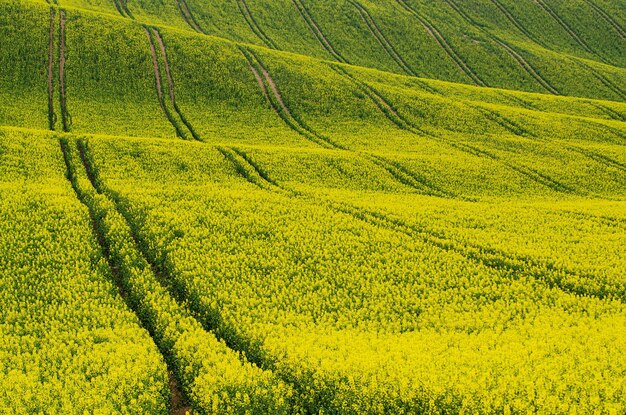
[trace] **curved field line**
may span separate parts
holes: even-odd
[[[508,131],[515,135],[521,136],[532,137],[536,137],[536,135],[505,116],[493,110],[479,106],[469,104],[465,103],[467,105],[478,111],[483,113],[486,117],[490,119]]]
[[[349,0],[350,2],[357,10],[371,33],[386,52],[403,71],[410,75],[417,76],[416,72],[410,67],[397,51],[378,26],[373,18],[366,8],[356,1]]]
[[[544,89],[553,94],[560,95],[560,93],[542,76],[538,72],[523,56],[507,43],[480,26],[456,4],[455,0],[443,0],[452,8],[465,20],[471,25],[477,27],[495,42],[501,46],[506,52],[510,56],[517,62],[519,66],[540,84]]]
[[[607,294],[602,288],[597,290],[589,291],[582,285],[563,281],[563,277],[573,277],[574,281],[581,278],[596,279],[594,275],[586,275],[575,272],[555,264],[523,255],[510,254],[498,249],[469,243],[459,243],[450,237],[429,229],[408,223],[401,219],[344,202],[337,202],[325,197],[313,196],[307,193],[291,189],[270,179],[262,168],[263,174],[251,182],[267,190],[285,192],[291,196],[315,203],[324,202],[328,208],[340,213],[348,214],[356,219],[374,226],[385,228],[395,232],[403,233],[413,238],[417,238],[424,242],[444,251],[452,251],[473,262],[478,263],[497,271],[525,273],[553,288],[575,295],[589,295],[601,298],[611,297],[612,292]],[[252,168],[258,173],[260,166],[255,162]],[[250,157],[245,157],[244,161],[250,164]],[[259,185],[256,181],[266,181],[264,185]]]
[[[469,66],[458,54],[438,30],[423,17],[413,8],[406,3],[405,0],[396,0],[398,4],[415,17],[425,29],[444,51],[455,63],[459,69],[463,72],[475,83],[480,86],[487,86],[486,84]]]
[[[124,10],[122,6],[119,2],[118,0],[112,0],[116,9],[117,9],[118,13],[123,17],[127,17]]]
[[[345,149],[344,147],[334,142],[315,131],[301,120],[293,115],[291,111],[284,101],[282,94],[277,85],[260,59],[254,52],[248,49],[240,48],[240,50],[248,62],[249,66],[265,97],[279,117],[293,130],[308,140],[323,147],[339,149]]]
[[[66,18],[65,13],[62,9],[59,13],[60,25],[60,31],[59,38],[60,36],[59,54],[59,73],[60,95],[60,101],[62,124],[64,132],[69,132],[72,124],[71,116],[67,109],[65,75],[66,53]]]
[[[626,122],[626,115],[620,113],[614,110],[613,109],[601,104],[593,102],[589,102],[589,104],[602,112],[614,120]]]
[[[175,95],[173,78],[171,74],[169,62],[164,42],[159,31],[153,28],[152,31],[159,45],[160,50],[165,64],[166,74],[168,85],[170,99],[175,111],[178,115],[183,123],[187,128],[191,134],[194,139],[198,141],[202,141],[191,124],[186,118],[178,106],[176,100]]]
[[[578,43],[583,49],[589,53],[598,57],[601,61],[606,63],[606,61],[594,51],[561,17],[549,6],[542,0],[532,0],[541,8],[548,14],[568,33],[570,37]]]
[[[202,27],[201,27],[188,6],[186,0],[176,0],[177,7],[181,15],[188,25],[194,30],[199,33],[207,34]]]
[[[540,41],[525,28],[524,26],[511,12],[500,0],[492,0],[493,3],[507,19],[523,34],[532,41],[540,45],[545,47],[544,43]]]
[[[156,49],[151,33],[147,27],[143,27],[146,35],[149,41],[149,43],[155,78],[155,84],[159,103],[166,117],[175,130],[178,138],[186,139],[185,135],[165,104],[160,71]]]
[[[614,168],[626,173],[626,164],[623,163],[597,152],[576,146],[568,145],[567,147],[569,150],[577,152],[597,162],[606,166]]]
[[[51,7],[50,10],[50,19],[49,42],[47,72],[48,80],[47,78],[48,94],[48,113],[49,129],[54,131],[57,118],[54,109],[54,43],[55,21],[55,9]]]
[[[604,10],[592,1],[590,0],[586,0],[587,4],[588,4],[599,14],[600,14],[603,19],[613,27],[623,40],[626,40],[626,31]]]
[[[451,147],[457,150],[474,156],[488,158],[543,186],[561,193],[575,193],[577,191],[558,181],[531,168],[515,164],[500,157],[488,151],[480,149],[468,144],[453,142],[447,139],[426,133],[413,124],[394,109],[390,102],[383,97],[372,87],[350,75],[346,70],[336,65],[330,65],[336,72],[350,81],[373,101],[386,117],[399,128],[417,135]],[[516,127],[516,132],[519,127],[506,118],[495,114],[503,120],[507,121],[513,125],[511,128]],[[477,110],[482,110],[493,115],[492,111],[482,108],[476,108],[469,106]],[[441,193],[442,189],[436,189]]]
[[[336,59],[340,62],[345,63],[349,63],[334,47],[321,30],[301,0],[292,0],[292,2],[297,9],[310,29],[324,49]]]
[[[502,46],[511,57],[517,61],[519,65],[545,89],[549,92],[555,95],[560,95],[560,92],[554,87],[519,53],[509,45],[505,42],[498,38],[494,36],[492,36],[495,41]]]
[[[609,79],[604,75],[582,61],[577,59],[576,58],[575,63],[582,67],[589,72],[599,81],[607,88],[620,97],[621,99],[626,100],[626,93],[621,87],[617,85]]]
[[[276,45],[270,37],[263,31],[254,18],[245,0],[237,0],[238,7],[241,13],[251,29],[259,39],[265,43],[268,48],[274,49],[278,49]]]

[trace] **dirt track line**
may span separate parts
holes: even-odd
[[[251,29],[257,36],[260,40],[264,42],[266,46],[272,49],[278,49],[276,45],[271,38],[265,34],[254,18],[245,0],[236,0],[241,13]]]
[[[416,72],[410,67],[397,51],[381,30],[367,9],[356,1],[349,0],[350,2],[357,10],[361,16],[362,20],[364,21],[370,32],[376,39],[385,51],[400,68],[408,74],[413,76],[417,76]]]
[[[57,118],[54,109],[54,43],[55,21],[55,9],[51,7],[50,10],[50,22],[49,41],[47,74],[48,78],[47,82],[48,88],[48,111],[49,129],[54,131]]]
[[[71,116],[67,109],[67,108],[65,77],[66,51],[66,18],[65,13],[62,9],[59,13],[60,25],[59,68],[60,99],[62,124],[64,132],[69,132],[72,124]]]
[[[597,13],[601,15],[603,19],[607,21],[610,25],[614,27],[614,28],[623,40],[626,40],[626,30],[623,29],[606,11],[601,8],[591,0],[587,0],[587,2]]]
[[[526,29],[522,23],[515,17],[505,5],[498,0],[492,0],[493,3],[508,20],[523,34],[532,41],[541,46],[545,47],[544,43],[540,41]]]
[[[480,86],[487,86],[485,82],[473,71],[465,61],[461,58],[438,30],[424,18],[413,8],[406,3],[405,0],[396,0],[398,4],[415,17],[425,29],[444,51],[455,63],[460,70],[464,73],[475,83]]]
[[[352,82],[355,85],[374,102],[385,116],[399,128],[417,135],[434,141],[471,155],[490,159],[541,185],[562,193],[575,193],[575,190],[549,177],[530,168],[517,165],[498,156],[492,153],[467,144],[453,142],[445,138],[426,133],[398,113],[388,101],[383,97],[373,88],[349,74],[346,70],[336,65],[330,65],[336,72]],[[506,121],[511,124],[510,129],[515,128],[516,136],[523,132],[531,134],[525,130],[519,131],[519,127],[514,123],[506,118],[484,108],[474,108],[502,120],[497,123],[501,125]],[[441,189],[436,189],[440,194],[444,193],[450,198],[451,194]]]
[[[466,21],[471,25],[477,27],[491,39],[502,47],[507,53],[510,56],[517,62],[519,66],[540,84],[544,89],[553,94],[560,95],[557,89],[555,88],[542,76],[538,72],[524,57],[508,44],[479,25],[457,5],[454,0],[443,0],[448,4]],[[497,0],[492,1],[497,2]]]
[[[204,30],[198,23],[187,4],[185,0],[176,0],[177,6],[181,15],[188,25],[194,30],[199,33],[208,34]]]
[[[187,400],[179,387],[179,383],[171,368],[167,352],[163,347],[161,343],[156,341],[155,335],[150,326],[145,320],[131,299],[131,295],[123,282],[123,278],[110,250],[110,244],[100,224],[101,218],[90,200],[90,196],[78,185],[76,169],[81,167],[76,166],[71,156],[68,141],[59,140],[66,167],[66,176],[72,187],[78,200],[87,208],[90,216],[93,233],[99,245],[102,255],[110,269],[113,281],[120,295],[129,309],[137,316],[140,326],[150,334],[160,354],[164,357],[168,370],[168,385],[170,392],[170,414],[175,415],[184,414],[191,410]],[[78,145],[80,161],[92,188],[95,193],[102,194],[96,187],[94,173],[90,170],[88,161],[86,160],[84,147]],[[142,252],[137,248],[138,253]]]
[[[159,103],[166,117],[175,130],[177,137],[185,140],[186,138],[180,127],[170,112],[165,103],[158,60],[156,49],[150,32],[148,28],[144,26],[143,29],[148,39],[149,43],[155,78],[155,84]]]
[[[626,115],[621,114],[618,112],[604,105],[597,103],[593,102],[589,102],[589,104],[602,112],[614,120],[626,122]]]
[[[532,0],[537,4],[559,24],[570,36],[574,40],[586,51],[591,54],[598,57],[602,61],[606,63],[604,59],[591,49],[591,48],[570,26],[550,7],[542,0]]]
[[[337,61],[344,63],[349,63],[342,55],[338,53],[322,31],[302,2],[301,0],[292,0],[292,2],[299,12],[305,21],[324,49],[334,57]]]
[[[251,70],[270,104],[279,117],[291,128],[305,138],[325,148],[332,148],[345,150],[345,148],[318,133],[308,126],[301,120],[294,116],[284,101],[283,97],[275,82],[258,56],[251,50],[240,48],[240,50],[248,62]],[[274,100],[270,99],[273,95]],[[270,96],[269,91],[273,94]]]
[[[401,219],[344,202],[337,202],[324,197],[315,196],[295,190],[271,180],[265,170],[257,163],[252,161],[249,156],[243,157],[240,149],[237,154],[260,176],[254,179],[244,176],[246,180],[266,190],[283,193],[314,203],[325,203],[328,208],[339,213],[347,214],[360,221],[377,227],[381,227],[418,239],[443,251],[452,251],[473,262],[481,264],[489,268],[507,273],[524,273],[549,286],[574,295],[590,295],[601,299],[610,297],[616,293],[606,293],[602,287],[590,292],[583,285],[572,282],[563,281],[564,276],[577,281],[582,278],[595,280],[595,276],[581,274],[548,262],[523,255],[510,254],[495,248],[465,242],[459,243],[449,236],[440,233],[414,224],[410,224]],[[240,174],[245,170],[239,163],[230,157],[225,157],[234,164]],[[266,183],[259,184],[259,180]]]
[[[169,93],[170,99],[175,111],[178,115],[180,119],[187,128],[191,134],[194,139],[198,141],[202,141],[191,124],[186,118],[178,106],[176,101],[173,78],[171,74],[169,62],[166,50],[165,44],[159,31],[153,28],[152,32],[156,39],[160,49],[165,65],[166,73],[166,77],[168,84]]]
[[[509,55],[517,61],[519,65],[545,89],[549,92],[555,95],[560,95],[559,91],[550,84],[523,56],[506,43],[498,38],[494,36],[491,37],[504,48]]]
[[[623,100],[626,100],[626,92],[621,88],[610,80],[604,75],[582,61],[576,58],[575,63],[592,73],[592,75],[602,83],[605,87],[609,89]]]

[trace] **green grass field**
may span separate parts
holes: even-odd
[[[0,0],[0,414],[624,414],[626,410],[626,3],[605,0],[223,0]]]

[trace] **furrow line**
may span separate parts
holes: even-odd
[[[186,1],[187,0],[176,0],[178,10],[183,18],[190,27],[195,31],[199,33],[207,34],[202,27],[201,27],[191,11]]]
[[[482,113],[487,117],[504,128],[508,131],[515,135],[527,137],[536,137],[536,135],[530,131],[523,127],[506,117],[492,110],[479,106],[474,105],[466,104]]]
[[[70,114],[67,109],[65,73],[66,57],[66,16],[64,11],[60,9],[59,14],[60,23],[59,46],[59,73],[60,95],[60,101],[62,124],[64,132],[69,132],[72,124],[72,119]]]
[[[254,18],[245,0],[236,0],[240,11],[247,23],[251,29],[260,40],[264,42],[266,46],[272,49],[279,49],[270,37],[265,34]]]
[[[560,95],[560,92],[554,87],[519,53],[509,45],[505,42],[495,36],[491,35],[492,39],[502,46],[509,55],[518,62],[519,65],[545,89],[549,92],[555,95]]]
[[[350,3],[356,8],[371,34],[373,35],[385,51],[400,68],[408,74],[413,76],[417,76],[417,74],[406,62],[400,55],[378,26],[374,19],[366,8],[356,1],[350,0]]]
[[[338,61],[344,63],[349,63],[334,47],[321,30],[316,22],[302,1],[303,0],[292,0],[292,2],[310,29],[324,49],[330,54]]]
[[[166,73],[166,77],[168,85],[170,99],[174,109],[183,123],[191,134],[194,139],[198,141],[203,141],[200,137],[196,132],[192,125],[186,118],[183,113],[178,106],[175,96],[174,85],[173,78],[171,74],[169,62],[166,50],[165,44],[160,33],[158,29],[153,28],[152,31],[156,39],[160,49],[165,65]]]
[[[608,89],[610,90],[622,99],[626,101],[626,93],[621,87],[617,85],[609,79],[604,75],[585,63],[580,60],[576,60],[575,62],[589,72]]]
[[[587,157],[592,159],[597,162],[616,169],[626,172],[626,164],[620,162],[602,154],[594,151],[571,145],[566,147],[571,150],[579,153]]]
[[[587,0],[587,2],[598,14],[613,27],[623,40],[626,40],[626,30],[621,27],[608,13],[592,1],[591,0]]]
[[[542,0],[532,0],[537,4],[559,24],[570,36],[573,39],[586,51],[591,54],[596,56],[602,61],[606,63],[604,59],[591,49],[591,48],[570,26],[549,6]]]
[[[623,302],[626,298],[621,287],[613,292],[608,291],[603,287],[590,291],[582,284],[576,282],[582,279],[596,280],[595,276],[581,274],[545,261],[522,255],[512,255],[498,249],[469,243],[460,243],[443,234],[415,225],[407,223],[403,220],[376,211],[372,211],[344,202],[337,202],[324,197],[320,201],[319,197],[291,189],[273,181],[267,183],[266,190],[286,192],[291,195],[317,204],[321,201],[334,211],[347,214],[363,222],[404,234],[410,237],[419,239],[444,251],[452,251],[469,260],[495,270],[507,273],[512,277],[511,273],[522,273],[530,276],[552,288],[558,289],[567,293],[582,296],[590,295],[601,299],[616,298]],[[262,176],[259,180],[265,180]]]
[[[125,11],[119,1],[120,0],[113,0],[114,5],[118,12],[121,16],[126,18],[127,17],[125,13]]]
[[[447,139],[427,133],[415,126],[408,120],[399,114],[388,101],[384,98],[372,87],[350,75],[345,69],[335,65],[330,65],[337,73],[343,76],[350,81],[374,102],[384,115],[399,128],[412,133],[474,156],[487,158],[492,160],[541,185],[562,193],[575,193],[575,190],[545,175],[527,167],[519,166],[492,153],[464,143],[456,143]],[[504,120],[502,123],[509,122],[516,131],[531,135],[531,133],[525,130],[519,131],[516,124],[506,118],[485,109],[476,107],[477,110],[483,110],[495,117],[496,115]],[[434,189],[441,195],[442,193],[446,197],[455,197],[455,195],[441,189]]]
[[[415,17],[425,29],[444,51],[455,63],[459,69],[463,72],[475,83],[480,86],[487,86],[486,84],[470,67],[458,54],[441,33],[412,7],[407,4],[405,0],[396,0],[398,4]]]
[[[294,116],[284,101],[282,95],[275,82],[260,59],[251,49],[240,48],[240,50],[247,61],[251,70],[265,97],[279,117],[293,130],[308,140],[316,144],[326,148],[345,149],[344,147],[334,142],[315,131],[298,118]]]
[[[99,209],[92,193],[96,192],[96,188],[86,191],[80,186],[77,174],[77,167],[70,153],[69,143],[64,139],[59,140],[66,168],[66,176],[72,187],[78,200],[86,207],[90,215],[92,230],[100,247],[103,256],[107,262],[113,281],[126,305],[136,316],[141,327],[149,333],[167,364],[168,370],[168,385],[170,392],[170,414],[188,413],[191,409],[187,399],[178,386],[180,382],[173,367],[171,356],[171,352],[164,347],[162,342],[157,341],[157,335],[153,326],[143,317],[144,313],[138,308],[136,298],[129,284],[122,275],[122,266],[114,259],[115,255],[112,251],[112,244],[107,240],[106,225],[102,222],[106,213]],[[91,183],[92,177],[81,152],[82,165]]]
[[[540,41],[527,30],[524,26],[508,9],[500,0],[492,0],[493,3],[508,20],[523,34],[532,41],[537,44],[541,46],[545,47],[544,43]]]
[[[57,119],[54,109],[54,44],[55,22],[55,10],[52,6],[50,9],[50,18],[49,41],[48,57],[47,74],[48,78],[47,82],[48,88],[48,113],[49,129],[53,131],[55,130],[55,126]]]
[[[161,107],[168,120],[175,130],[178,137],[182,139],[186,139],[184,134],[177,121],[176,121],[165,103],[161,79],[160,69],[159,66],[156,49],[150,30],[144,26],[143,28],[148,39],[154,71],[157,96]]]
[[[477,27],[491,39],[502,47],[507,53],[510,56],[517,62],[519,66],[541,85],[544,89],[553,94],[560,95],[560,93],[542,76],[538,72],[526,59],[511,46],[507,43],[480,26],[458,6],[454,0],[444,0],[448,4],[467,22],[471,25]]]
[[[626,115],[620,113],[604,105],[594,102],[589,101],[589,104],[602,112],[614,120],[626,122]]]

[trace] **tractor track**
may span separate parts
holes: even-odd
[[[193,138],[198,141],[203,141],[196,132],[194,128],[184,115],[178,106],[175,95],[174,82],[171,74],[169,61],[164,41],[158,29],[153,28],[152,31],[157,41],[165,64],[166,74],[168,85],[170,99],[174,109],[183,123],[187,128]]]
[[[618,121],[626,122],[626,115],[624,115],[604,105],[594,102],[589,102],[588,104],[599,110],[612,119]]]
[[[577,152],[584,155],[589,158],[608,167],[620,170],[626,174],[626,164],[620,162],[602,154],[594,151],[575,146],[568,145],[567,148],[572,151]]]
[[[257,37],[269,48],[274,49],[278,49],[278,48],[274,41],[263,31],[254,18],[245,0],[237,0],[237,4],[242,15],[246,21],[248,25]]]
[[[51,6],[50,11],[49,45],[48,53],[47,72],[48,80],[47,78],[48,92],[48,113],[49,129],[53,131],[55,130],[55,126],[57,119],[54,109],[54,52],[55,16],[55,9]]]
[[[358,2],[353,0],[348,1],[355,7],[371,33],[385,51],[400,68],[409,75],[416,76],[417,74],[407,63],[402,57],[380,29],[368,10]]]
[[[508,55],[515,60],[522,69],[526,72],[542,87],[547,91],[555,95],[560,95],[560,92],[553,86],[518,52],[509,44],[480,26],[457,5],[455,0],[443,0],[452,8],[467,22],[475,27],[477,27],[493,41],[503,48]],[[492,0],[495,2],[499,4],[497,0]]]
[[[608,13],[596,4],[591,0],[586,0],[586,3],[604,19],[608,23],[613,27],[622,39],[622,40],[626,40],[626,30],[619,25]]]
[[[169,360],[169,354],[156,339],[155,333],[137,308],[123,282],[123,276],[111,253],[110,244],[100,223],[101,219],[90,201],[91,197],[80,188],[75,170],[80,167],[75,165],[70,154],[69,141],[60,138],[59,142],[66,168],[66,178],[70,183],[79,201],[87,210],[90,216],[92,231],[98,243],[102,255],[106,261],[116,288],[129,310],[137,316],[139,324],[151,337],[165,361],[168,368],[168,387],[170,391],[170,415],[180,415],[190,413],[191,408],[185,396],[179,387],[180,382],[171,368],[172,364]],[[93,173],[90,169],[82,147],[78,146],[80,160],[89,181],[95,192],[101,194],[94,185],[95,181]]]
[[[488,151],[480,149],[471,145],[462,143],[456,143],[444,138],[430,134],[422,130],[397,112],[394,108],[392,104],[373,88],[365,83],[357,79],[342,68],[337,65],[330,65],[336,72],[352,83],[362,92],[369,97],[387,118],[400,129],[410,132],[420,137],[426,138],[448,146],[471,155],[490,159],[543,186],[558,192],[571,194],[577,191],[564,184],[529,167],[514,164]],[[505,117],[497,116],[501,121],[497,123],[499,124],[505,120],[512,124],[511,128],[515,127],[517,132],[517,125]],[[482,110],[489,114],[496,114],[487,109],[469,106],[478,110]],[[447,192],[448,197],[453,196]],[[440,193],[442,189],[437,189]]]
[[[555,20],[569,35],[573,40],[577,43],[587,52],[599,58],[603,63],[607,63],[605,59],[597,54],[572,28],[549,6],[542,0],[533,0],[536,4]]]
[[[64,10],[59,10],[59,22],[60,28],[59,39],[59,74],[60,96],[60,103],[63,132],[69,132],[72,124],[72,119],[70,114],[67,109],[65,73],[66,57],[66,16]]]
[[[193,14],[190,9],[186,1],[187,0],[176,0],[176,4],[179,11],[181,15],[187,24],[195,31],[204,34],[208,33],[201,27]]]
[[[324,49],[338,61],[344,63],[349,63],[334,47],[322,31],[302,1],[303,0],[291,0],[294,5],[300,14],[311,31]]]
[[[399,5],[406,11],[413,15],[433,38],[449,57],[449,58],[453,60],[458,68],[476,84],[480,86],[487,86],[486,84],[470,67],[459,55],[439,31],[413,8],[407,4],[405,0],[396,0]]]
[[[382,227],[395,232],[399,232],[442,250],[454,252],[473,262],[507,274],[511,278],[518,278],[513,274],[520,273],[528,275],[552,288],[577,296],[592,296],[600,299],[615,298],[625,302],[624,294],[607,292],[603,287],[589,291],[583,284],[576,282],[582,279],[596,280],[596,276],[582,274],[554,264],[548,261],[538,260],[528,256],[510,254],[496,248],[486,247],[471,243],[460,243],[441,233],[416,225],[408,223],[401,219],[344,202],[339,202],[291,189],[270,179],[265,171],[256,162],[247,169],[241,165],[241,161],[250,164],[251,158],[245,155],[242,150],[236,150],[241,160],[236,160],[226,157],[231,163],[235,163],[238,171],[246,170],[264,173],[255,178],[243,177],[248,181],[266,190],[284,194],[317,204],[321,202],[335,212],[347,214],[361,221],[377,227]],[[569,278],[575,282],[566,281],[565,278]]]
[[[544,43],[540,41],[527,30],[524,26],[511,12],[500,0],[492,0],[492,2],[509,21],[523,34],[529,39],[535,43],[543,47],[546,47]]]
[[[269,72],[258,56],[251,49],[240,48],[241,52],[247,61],[250,69],[254,76],[264,96],[278,116],[294,131],[310,141],[325,148],[346,149],[338,144],[318,133],[293,114],[284,101],[282,94]]]
[[[601,83],[608,89],[618,96],[622,100],[626,101],[626,92],[619,86],[609,79],[604,75],[591,67],[587,64],[578,59],[574,61],[574,62],[589,72]]]

